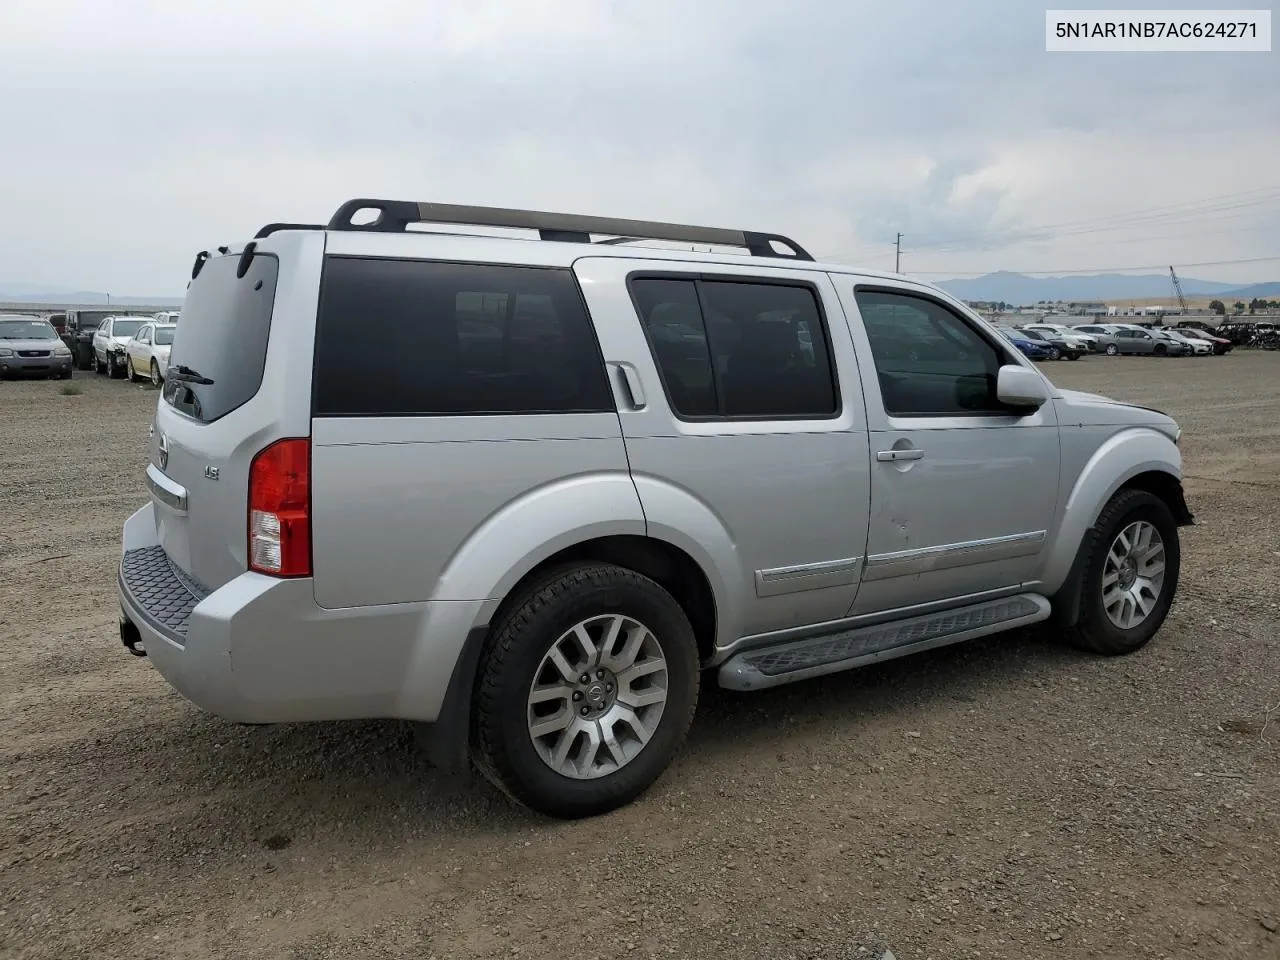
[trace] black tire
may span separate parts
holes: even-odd
[[[1114,344],[1109,344],[1105,347],[1105,351],[1106,355],[1111,356],[1116,356],[1119,352],[1118,345]]]
[[[106,363],[106,374],[109,379],[118,379],[121,375],[118,363],[114,353],[108,353]]]
[[[566,819],[595,816],[623,806],[641,795],[662,775],[680,749],[693,718],[698,697],[699,661],[695,637],[687,616],[672,596],[657,583],[631,570],[606,564],[595,564],[555,570],[529,587],[492,629],[479,662],[471,743],[472,760],[481,773],[516,801],[546,815]],[[528,692],[543,658],[555,640],[581,620],[611,613],[632,617],[647,626],[660,645],[667,664],[667,699],[655,732],[637,755],[617,771],[594,779],[575,779],[552,769],[537,752],[528,729]]]
[[[1068,355],[1068,359],[1072,361],[1076,361],[1080,359],[1081,353],[1077,352],[1073,352]]]
[[[1061,352],[1058,347],[1051,346],[1049,349],[1049,359],[1054,361],[1061,359]]]
[[[158,364],[153,358],[150,362],[150,381],[154,387],[160,387],[163,381],[159,371]]]
[[[131,357],[126,357],[126,378],[130,383],[134,383],[137,379],[135,370],[133,366]]]
[[[65,380],[72,379],[73,375],[73,371],[71,369],[67,369],[59,374],[59,378]]]
[[[1157,344],[1154,348],[1154,355],[1159,356],[1166,356],[1168,352],[1168,348],[1162,344]]]
[[[1180,567],[1180,547],[1177,524],[1168,506],[1156,496],[1141,490],[1121,490],[1106,504],[1095,525],[1096,535],[1082,548],[1089,551],[1081,566],[1082,581],[1075,624],[1065,630],[1067,639],[1078,647],[1102,655],[1113,656],[1133,653],[1147,644],[1163,624],[1176,593]],[[1131,629],[1122,629],[1109,619],[1103,604],[1102,579],[1107,555],[1114,540],[1125,527],[1139,520],[1151,523],[1156,529],[1164,543],[1165,579],[1155,605],[1143,621]]]
[[[99,360],[94,350],[93,357],[93,368],[96,375],[103,375],[106,371],[105,365]]]

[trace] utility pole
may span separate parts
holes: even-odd
[[[900,243],[903,236],[900,232],[896,234],[895,247],[895,273],[900,273],[900,258],[901,248]]]

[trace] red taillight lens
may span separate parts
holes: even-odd
[[[258,453],[252,461],[249,477],[248,512],[248,565],[250,570],[279,577],[306,577],[312,574],[310,516],[310,438],[291,438],[275,442]]]

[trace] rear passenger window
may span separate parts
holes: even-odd
[[[699,419],[778,419],[831,417],[838,411],[838,396],[821,312],[813,288],[799,284],[641,277],[631,281],[632,295],[644,324],[674,412],[681,417]]]
[[[1009,412],[997,399],[996,388],[999,367],[1004,363],[1002,354],[961,317],[943,305],[925,297],[879,291],[856,290],[855,297],[871,347],[886,412],[897,416],[938,416]]]
[[[575,283],[568,270],[348,257],[328,257],[324,270],[316,340],[314,411],[316,416],[405,416],[603,412],[615,410],[594,331]]]

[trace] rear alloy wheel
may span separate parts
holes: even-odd
[[[156,387],[160,387],[162,383],[162,379],[157,362],[153,358],[150,363],[150,380],[152,385]]]
[[[1109,356],[1116,356],[1119,352],[1117,344],[1108,344],[1105,349],[1105,353]]]
[[[661,585],[631,570],[600,564],[563,569],[548,575],[518,598],[491,634],[480,663],[471,754],[481,772],[514,799],[542,813],[561,818],[593,817],[631,802],[656,781],[674,758],[689,728],[698,696],[698,653],[692,629],[682,608]]]
[[[131,357],[126,357],[126,379],[130,382],[136,382],[136,376]]]
[[[1051,346],[1049,349],[1049,359],[1053,360],[1057,360],[1061,359],[1061,351],[1055,346]]]
[[[1180,545],[1176,522],[1166,503],[1146,491],[1129,489],[1118,492],[1100,514],[1084,567],[1076,623],[1068,635],[1077,646],[1105,655],[1119,655],[1134,652],[1146,644],[1162,626],[1175,596],[1180,568]]]

